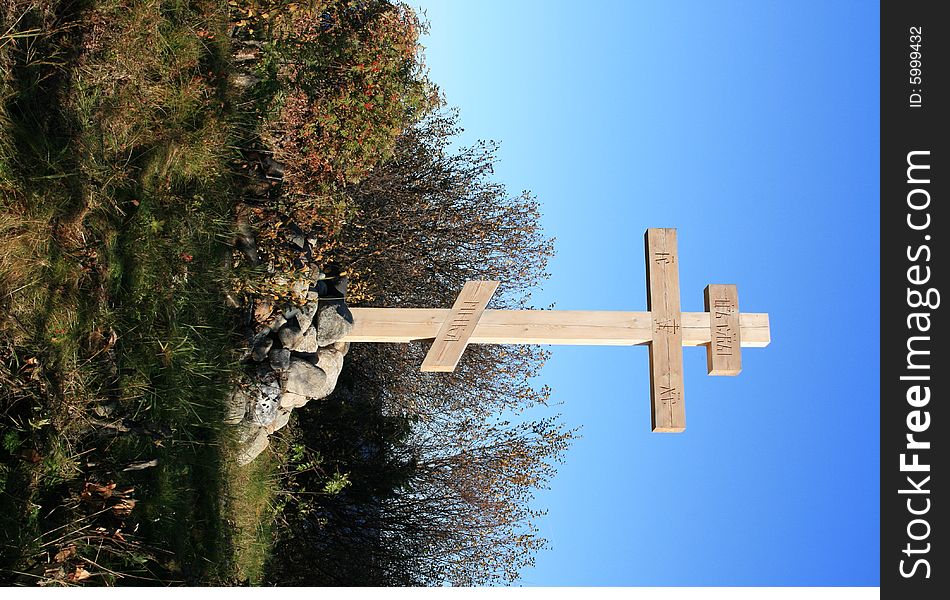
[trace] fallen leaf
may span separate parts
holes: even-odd
[[[82,581],[91,577],[91,573],[84,569],[83,567],[77,566],[74,572],[69,574],[67,577],[68,580],[74,582]]]
[[[134,508],[137,501],[133,499],[123,499],[112,507],[112,512],[117,516],[126,516],[130,515]]]
[[[29,448],[21,451],[20,456],[23,460],[32,463],[36,463],[40,462],[43,458],[41,454],[34,449]]]
[[[60,550],[54,557],[54,562],[62,562],[76,554],[76,545],[70,545]]]

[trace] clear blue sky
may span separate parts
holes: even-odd
[[[648,227],[678,227],[683,310],[702,310],[702,290],[707,283],[737,283],[742,310],[770,313],[773,342],[767,349],[745,349],[740,377],[707,377],[702,349],[685,348],[687,431],[680,435],[650,434],[647,350],[642,347],[557,347],[543,374],[569,426],[583,425],[583,434],[538,505],[551,511],[540,526],[553,545],[522,578],[523,585],[873,585],[879,583],[879,136],[879,7],[873,2],[529,2],[503,1],[453,2],[433,0],[422,4],[432,28],[424,43],[432,77],[460,112],[467,143],[483,137],[503,142],[495,176],[514,193],[530,188],[542,201],[545,231],[559,239],[550,279],[535,297],[537,307],[556,302],[559,309],[646,310],[642,232]]]

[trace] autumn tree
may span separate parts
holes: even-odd
[[[576,432],[564,429],[553,416],[533,421],[510,421],[499,417],[476,418],[462,405],[446,408],[437,415],[421,418],[406,414],[388,414],[354,369],[350,369],[335,396],[301,416],[306,442],[324,472],[345,472],[350,485],[332,494],[326,492],[325,480],[310,472],[305,479],[298,477],[285,518],[287,523],[272,564],[271,581],[282,584],[389,585],[478,585],[511,583],[547,543],[537,533],[536,519],[543,513],[531,506],[535,491],[546,487]]]
[[[280,161],[286,164],[285,192],[293,202],[295,194],[303,198],[330,185],[359,181],[368,171],[392,155],[394,142],[400,133],[439,103],[438,89],[428,80],[417,42],[426,26],[407,4],[383,0],[335,0],[315,6],[294,5],[294,9],[271,11],[270,38],[260,70],[265,77],[261,92],[272,91],[265,140]]]
[[[543,280],[548,259],[553,255],[553,241],[542,234],[538,201],[528,192],[510,196],[503,185],[491,180],[498,145],[487,141],[451,152],[452,139],[461,131],[454,110],[433,114],[397,138],[393,158],[344,191],[354,212],[342,232],[342,243],[335,259],[352,272],[372,305],[439,306],[450,304],[467,279],[500,279],[504,283],[492,305],[512,308],[525,305],[529,291]]]
[[[453,373],[422,373],[418,370],[427,349],[424,344],[357,344],[352,348],[335,394],[300,417],[308,449],[321,458],[321,473],[347,473],[349,487],[325,494],[325,479],[316,470],[297,478],[287,522],[270,575],[274,582],[413,585],[474,585],[512,582],[546,544],[535,528],[539,512],[532,506],[536,490],[546,487],[576,432],[564,428],[555,417],[527,418],[526,409],[546,405],[550,389],[533,383],[548,354],[542,347],[525,345],[471,345]],[[554,243],[542,234],[538,202],[527,192],[513,196],[490,179],[497,146],[487,142],[452,152],[451,143],[460,130],[455,112],[432,115],[398,137],[392,158],[344,190],[352,210],[332,258],[356,280],[349,301],[391,306],[447,306],[467,279],[500,279],[504,284],[491,306],[513,308],[528,306],[530,290],[546,277],[545,268]],[[294,566],[287,557],[306,557],[311,567]]]

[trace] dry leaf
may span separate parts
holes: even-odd
[[[122,499],[112,507],[112,512],[117,516],[128,516],[133,510],[137,501],[133,499]]]
[[[95,495],[103,499],[108,499],[113,495],[113,491],[116,486],[116,483],[111,483],[105,486],[103,486],[90,482],[86,482],[81,497],[87,500],[91,499]]]
[[[91,577],[91,573],[84,569],[83,567],[77,566],[74,572],[69,574],[67,577],[68,581],[76,582],[84,580]]]
[[[62,562],[76,554],[76,545],[70,545],[60,550],[54,557],[54,562]]]
[[[43,458],[41,454],[34,449],[30,448],[21,451],[20,456],[25,461],[32,463],[36,463],[40,462]]]

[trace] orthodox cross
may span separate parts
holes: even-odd
[[[344,341],[405,343],[434,340],[421,366],[423,371],[453,371],[468,343],[492,344],[625,345],[647,345],[649,349],[652,425],[653,432],[682,432],[685,428],[683,365],[682,346],[705,346],[708,375],[735,376],[741,372],[741,347],[766,347],[771,340],[767,313],[739,313],[736,285],[710,284],[705,289],[705,312],[681,312],[676,229],[651,227],[645,234],[647,289],[647,312],[534,310],[485,310],[498,285],[498,281],[468,281],[451,309],[385,308],[352,308],[354,328]]]

